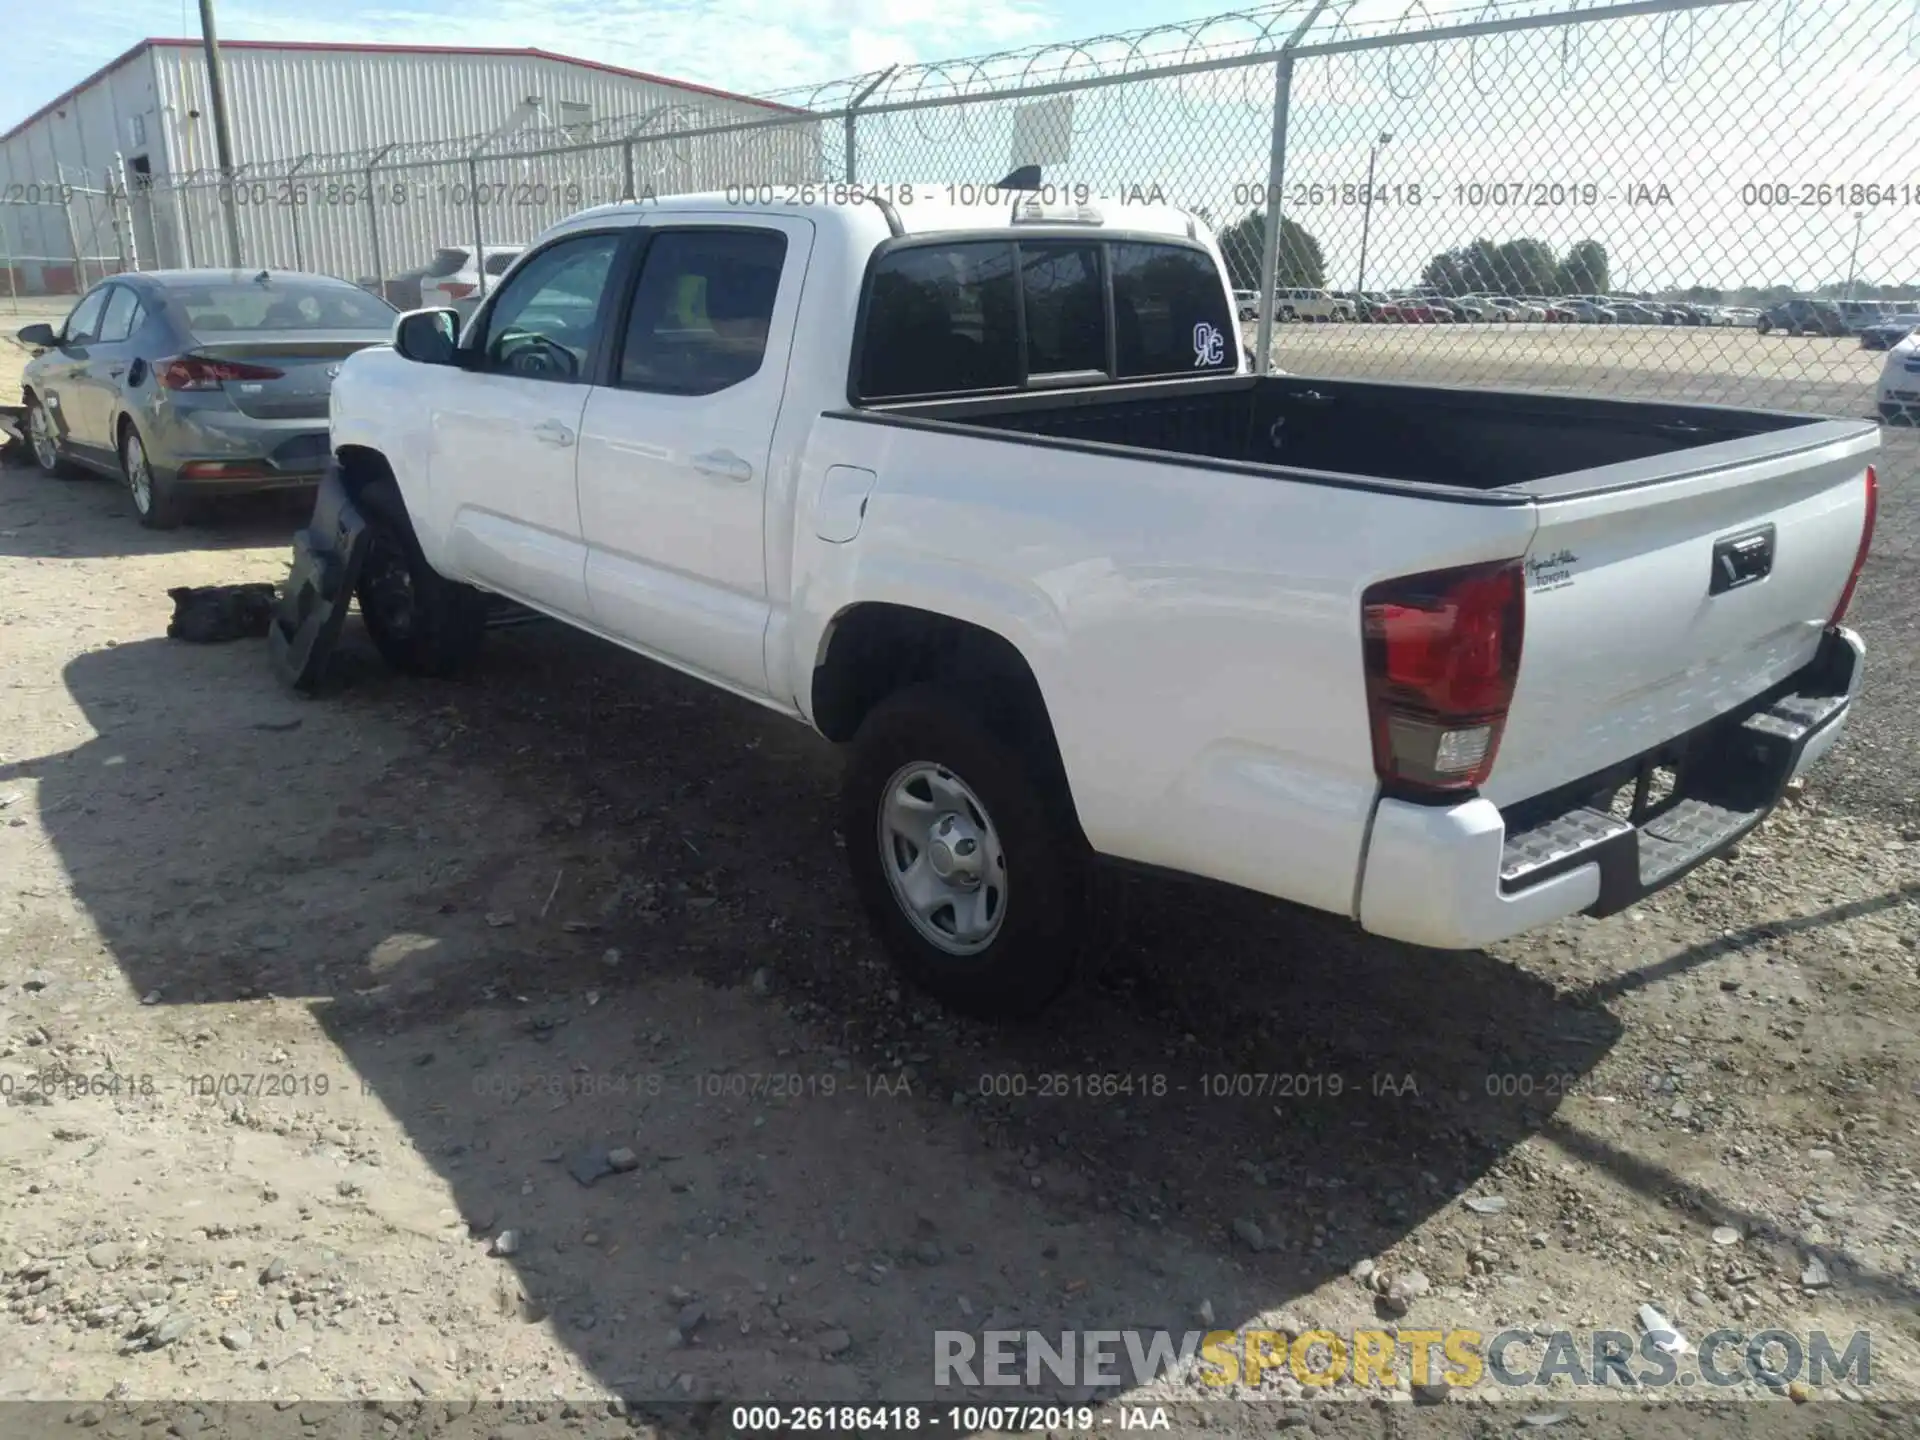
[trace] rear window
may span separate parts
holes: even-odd
[[[391,328],[396,311],[380,299],[344,282],[318,283],[310,280],[277,278],[268,282],[220,282],[169,287],[166,299],[183,313],[189,330],[198,336],[237,331],[326,330],[369,330],[385,333]]]
[[[970,241],[902,246],[876,261],[869,283],[862,343],[855,370],[855,392],[866,401],[1019,388],[1051,376],[1109,376],[1129,378],[1235,371],[1240,361],[1237,329],[1216,267],[1206,251],[1181,245],[1090,238]],[[1112,297],[1112,331],[1109,335],[1108,289]]]
[[[1237,370],[1240,358],[1237,325],[1228,314],[1218,275],[1208,254],[1196,249],[1147,243],[1116,243],[1108,248],[1113,284],[1117,374],[1121,379]]]
[[[425,273],[428,278],[445,278],[459,273],[467,264],[471,255],[467,249],[459,247],[449,247],[438,250],[426,267]]]
[[[484,269],[489,276],[498,276],[504,274],[519,257],[520,250],[504,253],[491,253],[485,258]]]

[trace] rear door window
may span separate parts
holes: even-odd
[[[127,286],[113,286],[101,323],[99,339],[103,343],[117,343],[126,341],[132,335],[140,306],[137,298]]]
[[[1240,344],[1216,267],[1204,251],[1173,245],[1121,242],[1109,246],[1114,304],[1116,371],[1119,378],[1236,371],[1240,360]]]

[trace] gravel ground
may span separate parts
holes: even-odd
[[[1718,1327],[1871,1332],[1874,1396],[1913,1398],[1920,1371],[1920,814],[1874,714],[1910,691],[1881,680],[1845,752],[1733,856],[1626,916],[1569,922],[1484,953],[1436,954],[1360,936],[1342,922],[1209,885],[1113,876],[1102,885],[1103,965],[1037,1027],[996,1031],[956,1021],[895,987],[844,883],[830,811],[838,757],[800,728],[592,640],[545,625],[501,632],[477,678],[438,685],[388,677],[353,633],[351,685],[319,703],[284,695],[255,644],[196,648],[164,639],[171,585],[279,579],[295,509],[236,504],[215,529],[144,533],[110,484],[0,471],[0,1243],[0,1398],[60,1399],[53,1422],[154,1435],[105,1401],[271,1401],[288,1427],[323,1400],[379,1400],[388,1426],[469,1423],[468,1401],[531,1401],[554,1426],[684,1398],[926,1398],[935,1330],[1330,1327],[1635,1329],[1647,1302],[1695,1339]],[[1256,1405],[1177,1413],[1234,1433],[1382,1434],[1376,1410],[1280,1377]],[[1880,676],[1912,663],[1911,574],[1877,561],[1859,605]],[[1558,1378],[1549,1389],[1457,1395],[1394,1433],[1492,1434],[1481,1397],[1546,1417],[1584,1393]],[[1911,1411],[1791,1403],[1751,1385],[1729,1392],[1741,1417],[1821,1413],[1908,1434]],[[1583,1434],[1702,1434],[1704,1422],[1623,1406],[1570,1412]],[[1136,1077],[1133,1094],[1042,1096],[1045,1075]],[[1220,1393],[1184,1377],[1129,1398],[1189,1402]],[[1272,1079],[1212,1095],[1216,1074]]]

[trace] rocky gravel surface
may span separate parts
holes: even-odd
[[[1806,1414],[1845,1434],[1912,1434],[1920,1328],[1920,814],[1893,765],[1853,744],[1734,854],[1629,915],[1569,922],[1486,953],[1438,954],[1365,938],[1341,922],[1210,885],[1110,876],[1096,899],[1102,962],[1040,1025],[996,1030],[957,1020],[895,986],[844,884],[830,810],[838,757],[800,729],[594,642],[540,626],[501,632],[481,676],[457,685],[400,682],[355,647],[345,689],[310,703],[278,691],[257,645],[192,646],[164,639],[170,585],[278,579],[290,515],[255,505],[169,539],[139,531],[110,487],[0,469],[0,1393],[20,1434],[317,1434],[349,1413],[367,1434],[726,1430],[733,1400],[882,1402],[932,1398],[938,1332],[1008,1329],[1313,1332],[1527,1331],[1511,1363],[1538,1368],[1561,1331],[1644,1333],[1643,1306],[1695,1345],[1716,1329],[1871,1336],[1871,1377],[1731,1385],[1679,1411],[1596,1395],[1564,1372],[1542,1386],[1418,1387],[1404,1355],[1391,1384],[1312,1386],[1282,1365],[1255,1387],[1209,1385],[1193,1364],[1119,1397],[1196,1428],[1248,1434],[1786,1434]],[[1045,1385],[970,1398],[1105,1399]],[[1846,777],[1864,766],[1881,777],[1869,805]]]

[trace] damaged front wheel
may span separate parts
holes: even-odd
[[[442,577],[428,564],[417,543],[396,487],[378,480],[362,488],[358,502],[368,521],[370,544],[358,578],[356,595],[367,632],[386,663],[405,674],[446,677],[472,666],[482,648],[487,618],[487,598],[482,592]]]

